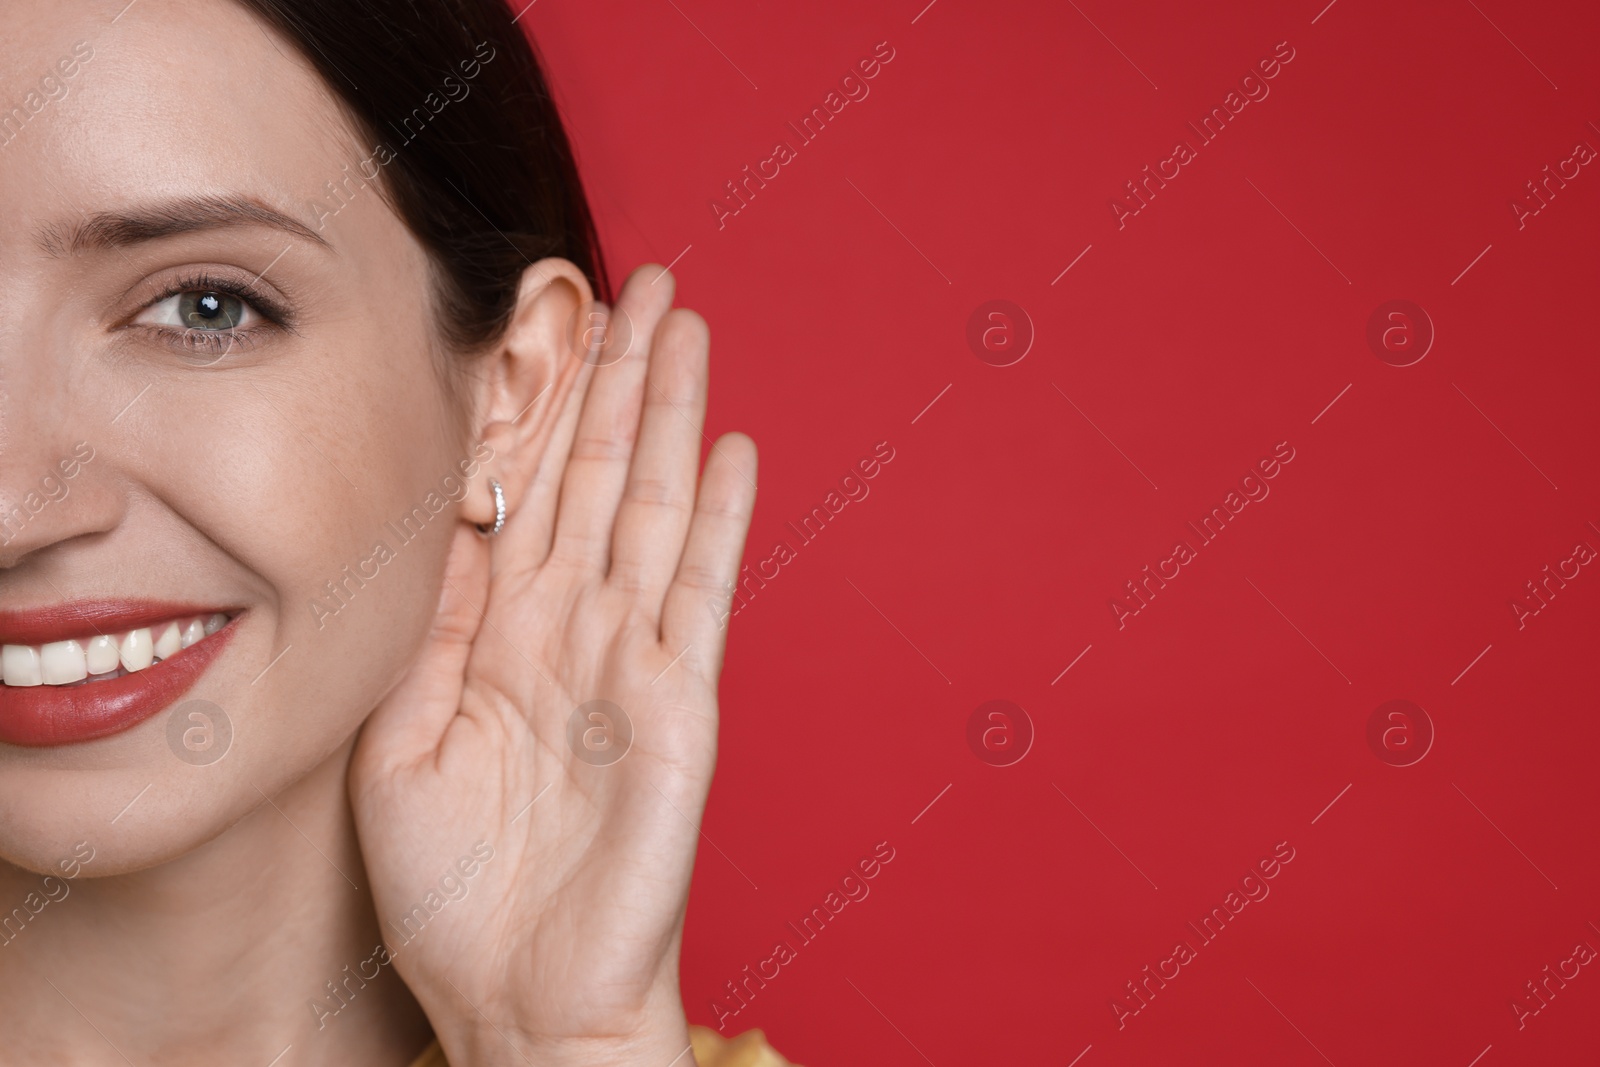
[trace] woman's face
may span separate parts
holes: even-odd
[[[231,2],[11,0],[0,40],[0,330],[0,637],[6,645],[0,705],[0,858],[37,871],[53,869],[84,839],[95,848],[94,875],[147,867],[201,844],[339,749],[407,665],[429,627],[465,481],[485,458],[439,373],[424,252],[360,171],[374,146],[361,143],[322,81],[289,45]],[[25,683],[74,676],[73,639],[88,670],[117,652],[118,666],[73,688]],[[194,644],[143,670],[128,670],[159,651],[168,622]],[[138,629],[149,628],[154,652],[142,653]]]

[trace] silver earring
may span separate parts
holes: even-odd
[[[495,501],[496,518],[492,526],[477,524],[478,530],[487,537],[493,537],[501,532],[505,524],[507,512],[505,497],[501,484],[492,477],[489,482]]]

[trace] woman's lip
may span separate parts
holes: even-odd
[[[161,712],[188,691],[226,646],[237,628],[237,617],[214,634],[145,669],[113,679],[68,686],[0,686],[0,743],[24,747],[47,747],[86,742],[125,731]]]
[[[234,614],[239,609],[186,602],[120,599],[115,600],[77,601],[28,610],[0,610],[0,644],[39,645],[69,639],[81,639],[99,634],[119,633],[185,617],[206,616],[217,613]]]

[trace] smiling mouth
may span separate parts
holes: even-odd
[[[245,609],[135,600],[79,601],[26,611],[0,611],[0,745],[39,748],[83,743],[127,731],[175,704],[228,648]]]
[[[225,612],[177,618],[115,634],[98,634],[38,644],[3,644],[0,648],[0,684],[10,687],[71,687],[124,677],[171,658],[222,629],[232,618]]]

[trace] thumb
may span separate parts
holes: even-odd
[[[467,523],[459,523],[454,533],[429,634],[409,669],[368,718],[360,744],[386,766],[411,762],[437,749],[446,730],[460,706],[466,666],[474,641],[483,623],[482,607],[487,601],[489,581],[489,548]]]

